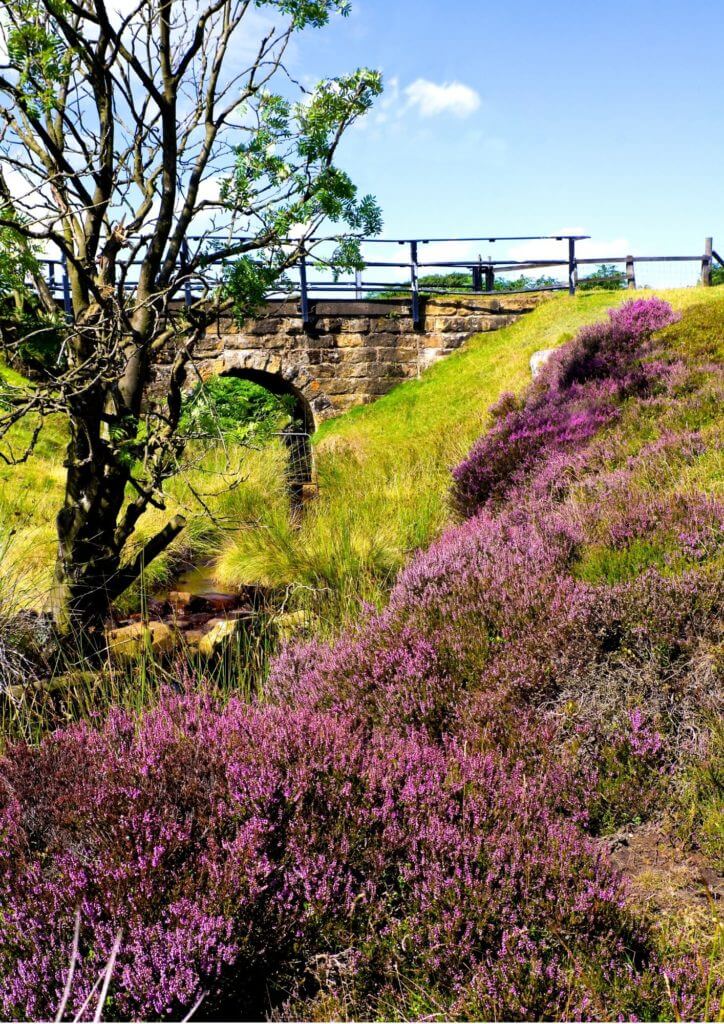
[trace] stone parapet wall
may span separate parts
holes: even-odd
[[[506,326],[542,301],[543,293],[503,294],[492,296],[447,296],[423,300],[424,315],[422,328],[415,330],[408,300],[346,301],[317,300],[310,303],[312,316],[309,326],[302,323],[297,302],[271,301],[258,319],[239,328],[231,317],[221,319],[207,331],[203,344],[197,348],[193,375],[188,375],[189,388],[198,380],[221,374],[246,375],[263,381],[270,374],[306,400],[316,422],[383,395],[400,381],[418,376],[426,367],[458,348],[469,336]],[[154,390],[163,391],[174,353],[161,353],[155,368]]]

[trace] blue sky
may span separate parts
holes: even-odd
[[[307,80],[338,74],[361,64],[378,68],[384,73],[386,92],[373,113],[346,138],[340,160],[363,191],[373,191],[383,207],[386,236],[509,234],[547,234],[570,229],[594,236],[587,254],[700,254],[706,234],[724,249],[721,182],[724,171],[723,89],[717,84],[724,38],[724,4],[641,0],[619,5],[583,2],[540,3],[527,0],[492,5],[481,0],[357,0],[349,17],[301,38],[293,55],[294,72]],[[693,283],[697,271],[692,264],[642,270],[643,283]],[[551,246],[483,247],[482,255],[546,256]],[[432,258],[467,258],[481,247],[461,247],[431,251]]]

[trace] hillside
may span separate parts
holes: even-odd
[[[724,866],[721,778],[723,512],[722,433],[724,295],[690,290],[630,302],[606,315],[611,295],[555,299],[504,332],[475,340],[423,378],[319,431],[321,498],[294,538],[302,553],[293,564],[266,518],[234,541],[221,560],[281,583],[328,587],[336,639],[290,644],[279,654],[259,700],[221,699],[187,667],[178,668],[174,689],[140,714],[114,710],[108,719],[57,731],[37,745],[8,748],[0,807],[0,977],[4,1015],[51,1017],[65,976],[76,907],[81,906],[81,954],[69,1005],[78,1008],[110,954],[119,924],[124,930],[107,1016],[180,1018],[203,992],[206,1015],[316,1019],[722,1019],[722,933],[714,908]],[[560,343],[560,350],[533,384],[526,385],[531,351]],[[339,629],[355,607],[357,624]]]
[[[290,520],[283,468],[283,452],[274,446],[261,452],[237,446],[193,457],[170,485],[166,512],[152,510],[140,521],[133,548],[137,548],[172,515],[181,510],[190,524],[168,553],[146,568],[145,592],[172,578],[179,566],[212,560],[219,586],[231,590],[247,583],[291,590],[287,603],[314,616],[314,628],[334,631],[347,615],[355,616],[361,600],[380,603],[408,555],[438,534],[449,517],[448,492],[449,472],[484,427],[489,407],[504,390],[519,392],[530,380],[529,358],[535,350],[555,346],[626,298],[625,291],[555,296],[510,327],[471,339],[464,347],[424,373],[420,379],[403,383],[371,406],[361,407],[323,424],[314,439],[319,480],[319,499],[309,507],[300,528]],[[50,584],[55,547],[54,520],[62,499],[64,439],[62,428],[51,419],[44,429],[37,454],[18,468],[0,463],[0,549],[11,585],[8,601],[40,607]],[[680,289],[661,293],[677,310],[701,301],[715,309],[724,301],[721,290]],[[15,438],[16,451],[23,438]]]
[[[355,618],[360,600],[379,603],[387,593],[397,571],[413,551],[428,544],[451,518],[448,497],[450,472],[488,422],[487,408],[505,391],[520,392],[530,381],[530,358],[534,351],[562,344],[582,326],[603,316],[609,307],[627,300],[627,293],[598,292],[574,296],[556,295],[508,328],[471,339],[463,348],[427,370],[419,380],[403,383],[371,406],[361,407],[322,425],[315,439],[320,487],[319,499],[310,506],[299,529],[291,525],[285,512],[274,505],[255,508],[258,518],[226,539],[217,562],[217,575],[224,586],[246,582],[291,588],[291,602],[321,618],[321,627],[333,629],[348,615]],[[677,309],[704,302],[715,320],[724,306],[724,295],[718,290],[679,289],[659,293]]]

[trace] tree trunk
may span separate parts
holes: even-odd
[[[75,410],[70,419],[71,434],[66,453],[66,487],[63,505],[57,516],[58,551],[51,602],[51,611],[62,636],[79,639],[84,647],[102,639],[102,632],[120,570],[120,552],[115,536],[119,516],[123,507],[130,470],[120,463],[102,437],[103,424],[102,413],[105,400],[104,390],[98,388],[84,401],[82,409]]]

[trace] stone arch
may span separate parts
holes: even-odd
[[[319,390],[303,368],[292,368],[291,372],[284,373],[273,368],[279,361],[259,357],[259,353],[250,353],[244,359],[242,353],[233,351],[224,354],[220,360],[214,361],[213,376],[232,376],[255,383],[275,395],[290,395],[295,399],[294,416],[295,425],[282,431],[281,437],[288,453],[287,481],[293,509],[296,513],[301,509],[310,486],[314,489],[315,472],[313,451],[310,438],[315,429],[315,419],[313,402],[320,402]],[[315,396],[311,401],[306,392],[310,392]]]
[[[230,350],[223,353],[220,358],[213,361],[211,373],[221,375],[231,375],[257,383],[273,394],[291,394],[295,400],[295,417],[303,426],[304,433],[312,434],[322,413],[332,405],[329,400],[321,391],[318,382],[314,380],[303,365],[283,365],[280,359],[262,351],[250,351]]]

